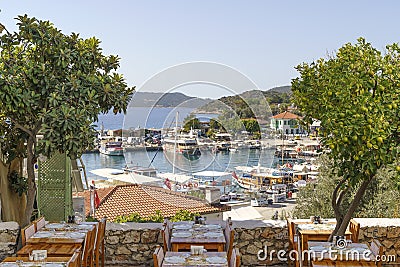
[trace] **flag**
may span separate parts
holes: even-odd
[[[90,198],[92,199],[91,207],[93,211],[98,208],[100,204],[100,200],[96,189],[94,180],[92,180],[91,190],[92,188],[93,192],[92,190],[93,194],[94,195]]]
[[[171,183],[169,179],[167,177],[164,183],[171,191]]]
[[[232,172],[232,177],[237,180],[238,180],[238,178],[235,171]]]
[[[94,198],[95,206],[96,210],[98,208],[100,204],[100,200],[98,195],[97,190],[94,190]]]

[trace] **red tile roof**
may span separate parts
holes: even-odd
[[[213,207],[204,200],[158,187],[152,186],[134,184],[132,185],[120,185],[113,187],[97,189],[100,200],[100,204],[96,211],[96,217],[101,218],[105,216],[111,221],[114,221],[117,216],[122,215],[129,215],[133,213],[138,213],[143,217],[154,215],[156,210],[160,210],[164,217],[171,217],[178,211],[183,209],[195,213],[203,214],[220,212],[224,210],[224,207]],[[88,190],[84,192],[73,194],[76,196],[81,196],[85,197],[85,209],[88,216],[90,209],[90,194]]]
[[[272,118],[277,119],[297,119],[301,117],[297,115],[290,112],[285,111],[285,112],[278,114],[272,117]]]

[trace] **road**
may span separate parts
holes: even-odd
[[[296,193],[293,193],[293,196],[291,200],[287,199],[285,202],[281,203],[275,203],[266,207],[255,207],[258,212],[262,215],[265,220],[269,220],[273,217],[277,210],[278,212],[278,219],[285,219],[285,217],[289,216],[294,208],[296,203]]]

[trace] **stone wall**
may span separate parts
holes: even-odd
[[[106,231],[106,266],[153,266],[152,254],[157,244],[162,246],[162,238],[160,233],[161,223],[126,223],[120,224],[108,223]],[[263,221],[255,220],[249,221],[234,221],[233,226],[236,231],[234,244],[240,250],[242,262],[242,266],[283,266],[287,263],[279,260],[278,251],[286,251],[288,247],[288,242],[286,221],[277,221],[267,220]],[[374,238],[378,239],[384,247],[384,251],[387,256],[396,257],[396,261],[400,263],[400,219],[355,219],[361,224],[359,240],[363,243],[369,243]],[[17,223],[13,222],[4,222],[0,224],[0,260],[8,256],[15,255],[17,241],[19,234],[19,227]]]
[[[400,219],[384,218],[357,218],[356,221],[360,223],[359,242],[364,243],[370,243],[373,238],[379,240],[383,247],[385,258],[383,258],[383,266],[394,266],[389,264],[384,265],[389,260],[394,260],[400,264]]]
[[[157,245],[162,245],[162,237],[160,234],[161,224],[153,223],[130,223],[118,224],[108,223],[106,233],[106,258],[107,266],[122,266],[126,265],[135,266],[153,266],[152,253]],[[258,255],[262,258],[264,254],[262,253],[266,245],[269,251],[273,249],[277,251],[287,249],[288,245],[287,230],[285,221],[247,221],[243,222],[232,222],[236,232],[234,245],[239,248],[242,255],[242,266],[249,266],[282,264],[275,256],[272,261],[268,259],[263,261],[258,259]]]
[[[285,266],[287,262],[278,260],[285,257],[282,253],[288,250],[288,235],[286,221],[261,220],[250,220],[246,221],[234,221],[233,226],[236,231],[234,245],[240,250],[242,266]],[[106,241],[106,256],[107,266],[121,266],[125,265],[136,266],[153,266],[152,259],[152,254],[157,244],[162,245],[162,238],[160,234],[161,224],[153,223],[140,224],[136,223],[115,224],[111,223],[107,224]],[[370,243],[373,237],[379,240],[384,247],[384,252],[387,256],[392,255],[396,256],[397,262],[400,262],[400,219],[355,219],[361,224],[360,231],[360,242],[365,243]]]
[[[241,260],[242,266],[265,266],[282,265],[288,263],[285,261],[280,261],[278,255],[280,252],[286,252],[289,246],[287,226],[286,221],[276,220],[278,221],[270,220],[261,221],[257,220],[250,220],[248,221],[233,222],[233,226],[236,232],[234,245],[239,249],[241,256]]]
[[[14,256],[17,250],[17,243],[20,231],[20,228],[17,222],[1,222],[0,225],[0,261],[9,256]]]
[[[153,266],[152,254],[155,249],[156,245],[163,245],[162,237],[160,233],[161,227],[161,223],[123,223],[119,224],[113,223],[107,223],[105,236],[106,238],[106,266]]]

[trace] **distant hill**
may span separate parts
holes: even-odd
[[[286,107],[291,106],[291,86],[283,86],[277,87],[264,91],[258,90],[252,90],[244,92],[238,95],[225,97],[210,102],[200,108],[201,111],[208,112],[223,112],[224,109],[233,109],[239,117],[243,119],[248,118],[254,118],[256,113],[262,119],[268,120],[271,115],[274,115],[280,112]]]
[[[182,107],[186,107],[195,108],[203,106],[211,101],[210,99],[205,99],[193,97],[188,96],[182,93],[177,92],[171,93],[164,93],[142,92],[135,92],[130,103],[130,107],[178,107],[176,106]]]
[[[290,94],[292,93],[291,88],[291,86],[287,85],[289,86],[281,86],[272,88],[267,91],[267,92],[270,91],[276,92],[279,93],[285,93]]]

